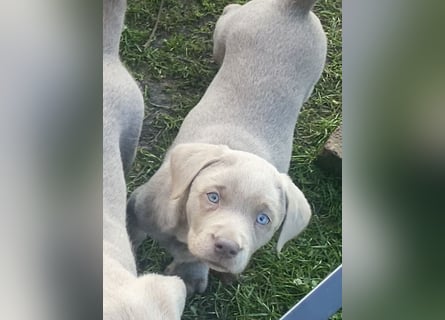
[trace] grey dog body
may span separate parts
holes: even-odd
[[[256,180],[257,176],[266,175],[266,168],[270,167],[284,175],[289,169],[295,125],[302,105],[309,97],[322,72],[326,55],[326,37],[320,22],[310,10],[316,0],[253,0],[243,5],[227,5],[216,25],[214,35],[214,58],[221,66],[199,103],[191,110],[184,120],[179,131],[160,168],[147,183],[136,189],[128,203],[129,232],[136,247],[148,234],[174,255],[174,262],[166,269],[167,273],[180,275],[186,282],[188,293],[203,292],[207,285],[208,265],[191,253],[190,240],[194,240],[193,224],[209,218],[205,214],[194,219],[202,207],[189,205],[199,198],[197,190],[191,198],[190,191],[202,175],[196,172],[196,180],[187,180],[190,184],[179,196],[172,194],[179,180],[174,181],[174,173],[181,162],[188,163],[185,173],[192,171],[194,155],[199,154],[199,148],[206,148],[205,157],[212,158],[212,153],[233,154],[234,159],[229,156],[214,156],[215,161],[226,162],[213,171],[239,168],[250,157],[256,157],[251,167],[232,173],[234,177],[227,188],[240,187],[241,195],[236,204],[241,208],[249,198],[248,194],[252,189],[247,182]],[[310,207],[300,190],[285,175],[277,183],[280,190],[284,191],[287,205],[282,205],[281,216],[275,221],[283,221],[283,215],[287,215],[280,236],[285,235],[279,246],[302,231],[310,219]],[[231,220],[244,219],[246,233],[241,225],[230,227],[237,232],[249,238],[255,232],[250,221],[245,218],[246,209],[237,209]],[[263,188],[257,192],[260,196],[259,202],[276,191],[273,173],[268,180],[259,182]],[[247,257],[256,250],[254,242],[249,242],[239,256],[248,251]],[[214,239],[210,236],[196,245],[196,252]],[[219,215],[221,229],[231,222]],[[233,268],[235,274],[244,268],[247,260],[243,258],[243,264]],[[271,234],[262,233],[257,239],[270,240]],[[185,158],[175,161],[175,152]],[[275,192],[274,202],[281,198]],[[222,180],[221,176],[208,178]],[[293,208],[292,214],[288,213],[288,208]],[[251,202],[250,208],[258,204]],[[202,230],[197,228],[194,232],[198,233]],[[210,248],[207,253],[214,254]]]
[[[244,19],[231,19],[241,26],[235,28],[232,24],[231,29],[242,30],[235,39],[243,45],[243,50],[237,50],[238,45],[234,43],[225,44],[224,58],[220,69],[200,101],[187,115],[173,144],[196,142],[227,145],[233,149],[253,153],[267,160],[281,172],[288,172],[292,148],[293,134],[298,115],[303,102],[308,98],[323,69],[323,65],[318,62],[325,59],[326,47],[325,35],[317,17],[309,11],[302,15],[289,10],[270,10],[267,6],[278,6],[286,1],[275,0],[262,7],[253,6],[248,25],[256,24],[252,20],[259,19],[256,23],[260,26],[256,29],[243,27]],[[265,15],[255,10],[269,10],[271,14]],[[260,28],[261,24],[269,25],[271,29]],[[215,42],[216,50],[221,50]],[[313,4],[316,1],[305,1]],[[318,70],[313,71],[314,65]]]
[[[136,83],[119,59],[119,41],[122,30],[126,5],[126,0],[104,0],[103,7],[103,319],[110,320],[145,320],[149,319],[164,320],[175,320],[180,319],[185,300],[185,285],[178,277],[168,277],[152,274],[138,276],[129,236],[126,227],[126,190],[125,175],[129,170],[134,159],[141,129],[144,111],[143,97]]]
[[[120,35],[122,28],[126,4],[125,0],[104,1],[104,12],[103,35],[104,40],[103,53],[103,200],[104,210],[108,213],[104,215],[103,230],[104,246],[108,246],[113,252],[112,256],[120,262],[131,274],[136,275],[136,268],[129,241],[125,231],[125,211],[126,196],[125,173],[130,167],[133,160],[142,124],[143,112],[143,100],[140,90],[128,72],[121,63],[118,56]]]

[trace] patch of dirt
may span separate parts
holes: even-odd
[[[145,114],[141,133],[139,146],[147,149],[151,151],[154,145],[156,145],[163,130],[155,127],[154,124],[155,119],[161,114],[171,114],[172,100],[165,92],[166,88],[171,87],[168,80],[162,81],[150,79],[148,76],[142,81],[137,81],[140,87],[142,92],[147,92],[147,96],[144,98],[145,110]]]

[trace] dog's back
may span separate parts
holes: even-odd
[[[214,34],[214,54],[221,67],[202,99],[186,118],[174,143],[198,142],[217,144],[225,144],[232,148],[253,153],[265,159],[274,165],[282,172],[287,172],[290,160],[294,128],[301,106],[308,98],[323,69],[326,55],[326,37],[318,18],[310,11],[315,1],[303,0],[254,0],[242,6],[231,5],[218,20]]]
[[[104,0],[103,3],[103,54],[104,58],[109,58],[118,59],[120,37],[124,21],[125,12],[126,8],[126,0]]]
[[[128,240],[124,235],[116,238],[116,234],[122,234],[125,230],[126,190],[124,173],[130,167],[138,141],[142,123],[143,109],[143,98],[137,85],[119,60],[119,42],[126,6],[126,0],[105,0],[103,7],[103,135],[103,191],[104,213],[104,246],[114,247],[114,257],[127,266],[128,271],[136,275],[136,269],[133,256],[126,249],[130,248]],[[122,259],[117,258],[122,255]]]
[[[114,147],[119,149],[112,152],[119,152],[124,168],[124,172],[128,172],[134,157],[134,153],[138,142],[142,124],[144,104],[142,95],[137,85],[129,73],[119,60],[119,46],[120,36],[123,26],[126,4],[126,0],[105,0],[103,6],[103,99],[104,139],[104,154],[109,154]]]

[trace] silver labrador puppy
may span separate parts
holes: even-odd
[[[126,189],[124,173],[129,169],[133,160],[141,129],[144,108],[142,95],[137,85],[128,72],[121,63],[118,56],[120,35],[122,29],[126,4],[126,0],[104,0],[103,5],[103,188],[103,318],[109,320],[129,320],[158,319],[173,320],[180,319],[184,307],[186,291],[184,283],[179,278],[159,275],[149,274],[138,277],[135,262],[126,228]]]
[[[326,37],[318,18],[310,11],[316,0],[253,0],[244,5],[227,5],[214,30],[214,58],[222,66],[201,100],[186,117],[172,146],[169,150],[161,167],[147,183],[137,189],[130,198],[127,209],[130,235],[136,247],[148,234],[169,250],[175,259],[167,268],[166,273],[180,275],[186,283],[188,293],[203,292],[206,288],[209,268],[222,272],[237,274],[244,270],[252,254],[271,239],[274,233],[282,226],[276,249],[281,250],[285,243],[299,234],[307,225],[311,216],[310,206],[302,193],[286,174],[289,168],[294,130],[300,108],[310,95],[323,70],[326,54]]]

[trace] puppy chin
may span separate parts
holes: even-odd
[[[203,260],[204,264],[205,262],[209,268],[216,271],[226,273],[232,273],[231,270],[228,269],[222,266],[218,265],[217,265],[213,262],[207,260]]]
[[[239,274],[240,273],[244,270],[247,263],[239,264],[240,263],[234,264],[224,265],[224,264],[220,262],[216,262],[206,259],[202,259],[203,262],[207,264],[209,268],[219,272],[235,274]]]

